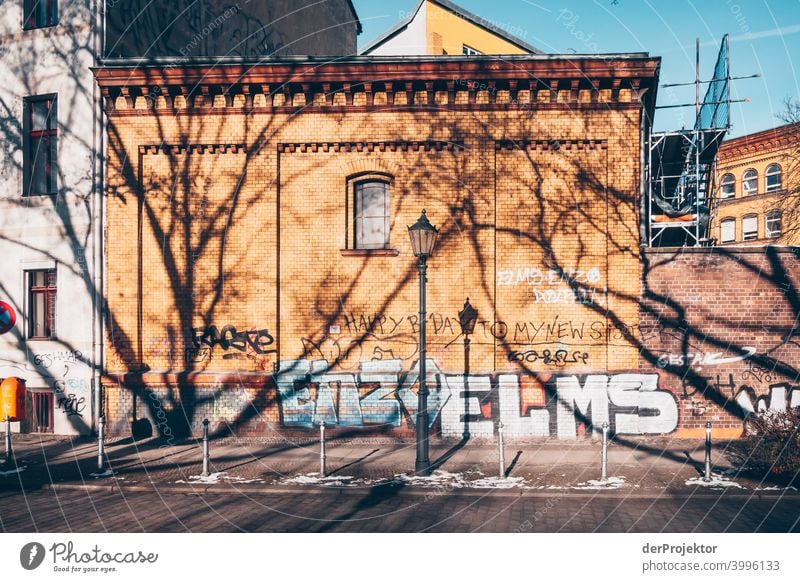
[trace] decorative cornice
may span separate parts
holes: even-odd
[[[607,141],[598,139],[594,140],[567,140],[551,139],[549,140],[498,140],[495,144],[496,151],[505,150],[525,150],[558,151],[564,150],[569,151],[573,150],[578,151],[586,150],[607,149]]]
[[[789,124],[728,140],[722,143],[718,155],[718,164],[722,164],[729,160],[761,154],[774,150],[779,150],[796,147],[800,138],[800,122]]]
[[[465,148],[463,142],[428,140],[426,141],[406,141],[352,142],[280,143],[277,147],[279,153],[293,153],[342,152],[346,153],[350,152],[397,151],[452,151]]]
[[[160,144],[156,145],[139,145],[139,155],[153,155],[157,154],[176,155],[192,153],[246,153],[246,148],[244,144]]]
[[[260,63],[248,64],[136,66],[106,66],[93,70],[109,114],[129,114],[166,113],[248,111],[264,109],[295,112],[350,109],[357,110],[446,107],[491,109],[495,107],[533,109],[552,107],[572,108],[651,107],[660,60],[647,57],[627,58],[553,57],[547,58],[531,57],[510,59],[404,59],[380,60],[346,59],[332,62],[302,61],[268,64]]]

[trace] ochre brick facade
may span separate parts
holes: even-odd
[[[493,436],[496,420],[504,420],[509,436],[576,436],[607,421],[619,433],[656,434],[679,432],[687,415],[679,394],[654,361],[642,361],[641,298],[643,294],[638,222],[642,111],[636,92],[656,83],[658,61],[646,57],[568,61],[528,57],[507,62],[488,60],[353,61],[308,68],[301,65],[258,66],[247,69],[105,69],[97,72],[109,115],[107,246],[108,324],[105,409],[114,431],[125,431],[131,417],[147,417],[163,436],[197,431],[204,416],[218,429],[290,436],[308,434],[323,419],[336,431],[405,437],[413,434],[419,352],[418,273],[406,231],[423,210],[440,231],[437,247],[428,264],[427,347],[432,429],[443,436],[460,436],[465,420],[474,436]],[[354,183],[365,176],[380,176],[390,184],[390,234],[387,249],[354,249]],[[469,352],[469,381],[464,387],[465,351],[458,316],[467,297],[479,313]]]
[[[795,123],[725,141],[721,147],[717,157],[711,235],[719,244],[734,245],[759,245],[770,244],[793,245],[800,243],[800,234],[798,226],[797,195],[800,177],[797,152],[800,145],[800,123]],[[781,236],[768,236],[766,220],[767,214],[775,211],[782,213]],[[757,233],[755,239],[744,241],[743,220],[745,216],[755,216],[757,220]],[[735,226],[734,241],[722,243],[721,221],[733,219]],[[745,171],[756,171],[756,188],[754,193],[744,192],[743,183]],[[767,188],[767,169],[776,166],[780,169],[779,188]],[[723,198],[721,183],[725,176],[731,176],[734,181],[734,197]]]

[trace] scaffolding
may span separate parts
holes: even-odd
[[[695,123],[692,129],[651,133],[648,138],[647,191],[647,229],[649,246],[702,246],[710,244],[709,231],[710,205],[713,199],[713,169],[718,149],[730,126],[730,80],[729,41],[727,33],[723,38],[711,81],[700,81],[699,38],[697,44],[696,75],[694,83],[666,85],[662,86],[695,85]],[[700,86],[707,83],[708,87],[701,103]]]

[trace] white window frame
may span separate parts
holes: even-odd
[[[736,220],[733,218],[726,218],[720,221],[720,243],[724,244],[736,241]],[[731,235],[728,239],[725,238],[726,230],[726,226],[730,225]]]
[[[392,181],[388,176],[372,175],[366,175],[353,181],[353,227],[354,231],[353,236],[353,249],[360,250],[381,250],[390,248],[391,214],[391,191]],[[361,206],[359,198],[363,187],[369,184],[381,184],[385,188],[384,211],[383,217],[384,239],[383,243],[379,245],[375,244],[369,244],[364,242],[363,224],[365,218],[381,218],[378,216],[372,216],[366,217],[360,214]]]
[[[765,228],[766,238],[771,239],[779,238],[782,234],[782,214],[780,210],[771,210],[765,214]],[[774,226],[777,221],[777,229],[774,229]]]
[[[779,164],[771,164],[767,169],[765,173],[765,192],[774,192],[782,190],[782,170]],[[777,176],[777,184],[770,185],[769,181],[770,177],[775,177],[773,176]]]
[[[720,182],[720,199],[723,200],[730,199],[735,197],[735,192],[736,180],[735,176],[731,173],[726,173],[722,178]],[[725,186],[732,186],[731,192],[727,193],[724,190]],[[727,178],[731,178],[729,182],[725,182]]]
[[[758,240],[758,214],[750,214],[742,217],[742,241],[749,241]],[[747,227],[749,225],[754,225],[754,230],[748,230]]]
[[[758,192],[758,172],[752,168],[745,171],[742,175],[742,192],[744,196],[756,195]],[[752,183],[753,187],[748,189],[747,185],[748,183]],[[747,177],[750,173],[754,174],[750,177]]]

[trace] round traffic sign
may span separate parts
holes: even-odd
[[[0,301],[0,335],[9,332],[14,326],[16,322],[16,314],[12,306],[6,302]]]

